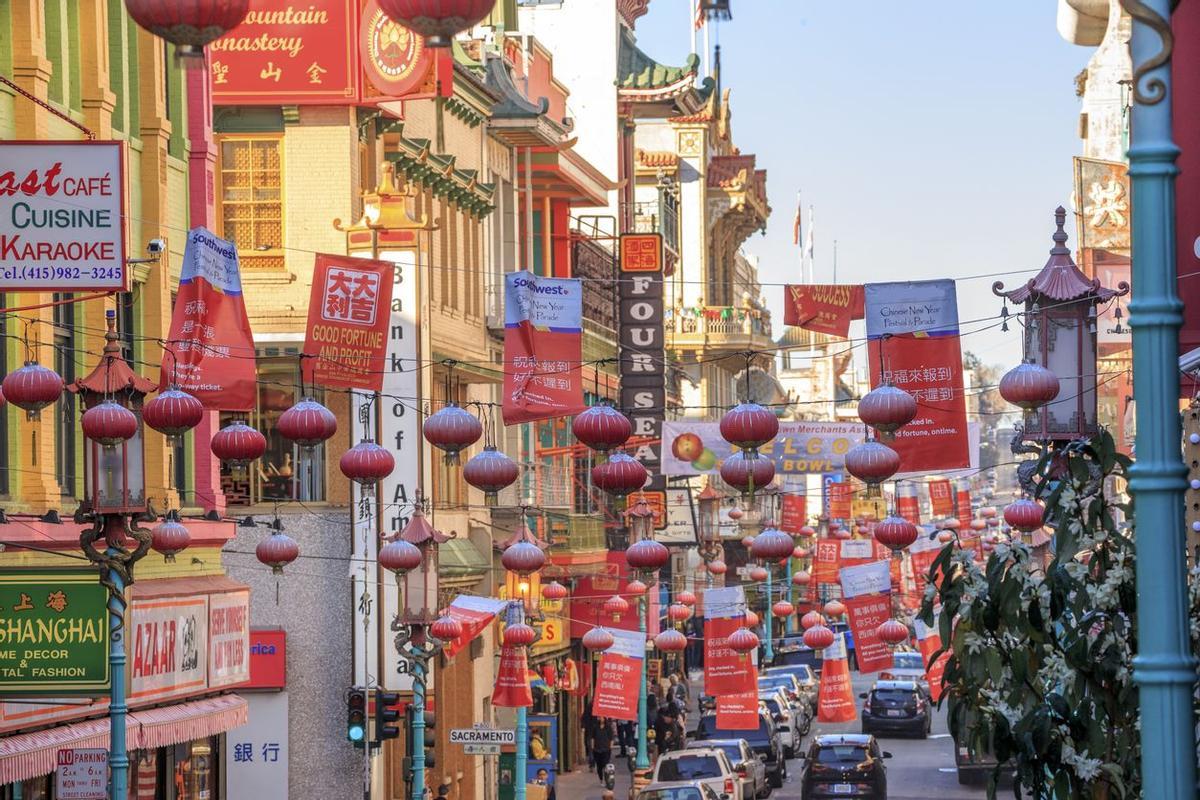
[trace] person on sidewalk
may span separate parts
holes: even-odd
[[[613,742],[616,735],[616,730],[612,720],[607,718],[598,718],[595,723],[592,738],[592,752],[594,761],[599,779],[603,782],[604,778],[604,770],[610,761]]]
[[[654,723],[654,735],[659,755],[682,749],[684,741],[684,733],[683,728],[679,721],[678,713],[673,705],[667,704],[660,708]]]

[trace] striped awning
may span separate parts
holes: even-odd
[[[147,709],[129,713],[126,720],[126,737],[129,750],[151,749],[214,735],[245,724],[248,719],[246,700],[237,695],[224,695],[159,708]],[[109,748],[109,719],[103,718],[62,725],[40,731],[0,738],[0,785],[28,779],[55,772],[57,750],[68,748]]]

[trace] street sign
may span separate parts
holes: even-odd
[[[60,749],[57,753],[56,786],[55,797],[59,800],[104,800],[107,796],[108,766],[108,753],[106,749],[90,748],[88,749]]]
[[[468,729],[451,729],[450,734],[450,743],[462,745],[492,745],[496,746],[505,745],[516,745],[515,730],[479,727]]]
[[[499,755],[502,747],[498,744],[463,744],[463,751],[465,755]]]

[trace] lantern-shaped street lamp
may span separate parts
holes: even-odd
[[[1115,289],[1102,286],[1099,279],[1088,279],[1072,260],[1064,228],[1066,212],[1061,206],[1055,210],[1056,229],[1049,258],[1040,272],[1025,284],[1011,291],[1003,291],[1003,282],[993,284],[994,294],[1025,308],[1024,352],[1027,360],[1057,376],[1059,383],[1057,397],[1039,407],[1026,410],[1024,437],[1027,441],[1062,442],[1087,438],[1097,433],[1096,363],[1097,357],[1096,306],[1129,292],[1129,285],[1122,281]]]
[[[709,482],[697,496],[697,531],[700,548],[700,554],[704,561],[708,562],[720,556],[721,552],[720,527],[720,509],[721,495]]]
[[[430,524],[418,502],[409,522],[398,537],[416,547],[421,553],[421,564],[400,575],[399,579],[402,589],[400,623],[410,626],[427,626],[437,618],[438,598],[438,546],[453,538],[437,530]]]

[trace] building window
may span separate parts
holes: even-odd
[[[55,412],[55,476],[63,496],[75,496],[77,471],[76,396],[73,392],[64,392]],[[67,385],[76,380],[75,337],[75,307],[73,303],[67,302],[53,307],[53,338],[55,369]],[[54,293],[53,300],[59,301],[72,299],[73,295]]]
[[[219,161],[221,220],[222,236],[234,242],[238,249],[241,265],[249,269],[283,269],[283,210],[282,177],[283,173],[282,138],[277,136],[255,136],[251,137],[224,137],[220,138]]]

